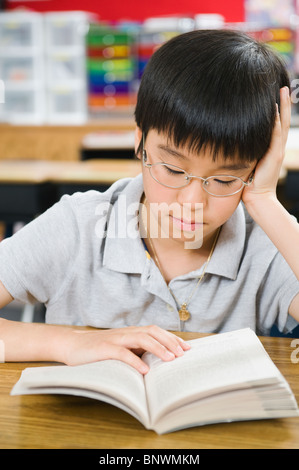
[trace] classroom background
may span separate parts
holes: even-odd
[[[283,56],[291,76],[292,122],[285,161],[279,182],[278,193],[280,199],[290,213],[299,218],[299,0],[198,0],[146,2],[135,0],[104,2],[73,0],[0,0],[0,240],[8,236],[57,201],[62,194],[93,188],[103,190],[119,177],[135,175],[138,170],[134,163],[134,110],[139,84],[145,67],[153,52],[164,42],[174,36],[194,29],[211,28],[239,29],[269,44]],[[30,307],[28,318],[33,319]]]
[[[293,0],[236,0],[220,1],[188,0],[174,5],[170,0],[143,3],[137,0],[108,2],[43,0],[39,1],[1,0],[2,10],[0,17],[0,78],[4,81],[5,101],[0,108],[0,121],[16,124],[62,124],[82,124],[88,120],[100,118],[104,115],[132,115],[141,76],[150,56],[156,48],[166,40],[182,32],[208,27],[241,29],[270,44],[283,55],[294,81],[299,74],[299,20],[297,2]],[[294,106],[295,115],[299,106]]]

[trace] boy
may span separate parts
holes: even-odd
[[[112,358],[123,360],[143,373],[148,371],[138,354],[147,349],[165,360],[171,360],[189,348],[187,344],[166,330],[217,332],[249,326],[261,334],[267,334],[275,322],[283,332],[291,330],[299,320],[299,226],[277,200],[275,192],[290,123],[289,81],[284,65],[265,45],[259,44],[242,33],[218,30],[190,32],[172,39],[154,54],[143,76],[136,108],[136,154],[142,161],[142,176],[117,182],[103,194],[93,191],[64,198],[51,209],[0,245],[0,308],[15,298],[24,301],[39,301],[47,305],[46,325],[14,323],[4,320],[0,322],[0,337],[5,345],[6,361],[51,360],[73,364]],[[131,209],[140,204],[138,234],[120,230],[132,224]],[[109,330],[80,331],[56,324],[88,325]]]

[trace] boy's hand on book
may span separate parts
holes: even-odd
[[[154,325],[142,327],[129,327],[120,329],[98,330],[80,330],[72,329],[68,332],[63,353],[63,362],[69,365],[75,365],[109,359],[115,359],[120,360],[130,365],[144,375],[149,371],[148,367],[142,360],[140,356],[146,351],[150,352],[165,361],[170,361],[177,357],[182,356],[190,347],[185,341],[173,334]]]
[[[280,90],[280,115],[277,108],[276,120],[272,134],[270,146],[266,154],[258,163],[255,170],[253,183],[244,188],[242,196],[243,201],[249,210],[252,204],[258,204],[261,199],[270,198],[276,198],[276,189],[285,153],[285,149],[289,131],[291,118],[291,102],[288,87],[285,87]]]

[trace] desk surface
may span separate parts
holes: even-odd
[[[268,448],[299,449],[299,418],[276,419],[211,425],[183,430],[160,436],[152,431],[148,431],[135,419],[121,410],[108,404],[79,397],[46,395],[24,396],[9,396],[10,391],[25,367],[37,366],[42,364],[9,363],[0,365],[0,448],[44,448],[135,449],[173,449],[234,448]],[[299,365],[291,362],[290,357],[292,350],[291,339],[262,337],[261,340],[272,359],[286,378],[299,402]],[[191,333],[180,335],[186,339],[192,339],[201,335]]]
[[[111,184],[118,179],[122,178],[135,176],[141,172],[141,164],[139,160],[119,159],[93,159],[79,162],[63,161],[26,161],[22,160],[18,161],[4,160],[0,161],[0,184],[9,183],[22,184],[30,184],[47,182],[58,183],[78,183]]]
[[[82,125],[13,125],[0,123],[0,159],[16,159],[53,160],[58,161],[62,159],[70,161],[77,161],[80,157],[85,136],[91,133],[109,132],[117,130],[123,132],[133,131],[136,126],[133,115],[131,117],[127,116],[112,117],[106,116],[98,120],[93,120]]]
[[[283,165],[286,170],[294,170],[299,171],[299,149],[288,149],[286,152],[286,153]]]

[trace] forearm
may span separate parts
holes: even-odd
[[[127,363],[143,374],[148,372],[148,367],[139,356],[139,354],[148,351],[166,361],[172,360],[176,357],[183,355],[191,346],[175,335],[153,325],[142,327],[130,327],[119,329],[99,330],[91,328],[81,329],[76,327],[16,322],[0,319],[0,340],[4,346],[4,357],[0,359],[9,362],[52,361],[65,363],[69,365],[76,365],[108,359],[116,359]]]
[[[66,343],[66,339],[69,334],[69,328],[60,326],[34,323],[28,323],[18,322],[0,319],[0,339],[4,345],[4,362],[21,362],[44,361],[64,362],[64,351],[63,344]]]
[[[280,252],[293,271],[299,281],[299,225],[294,217],[291,216],[275,196],[270,196],[268,197],[262,198],[254,204],[246,205],[248,211],[253,218],[261,227],[271,240],[276,247]]]

